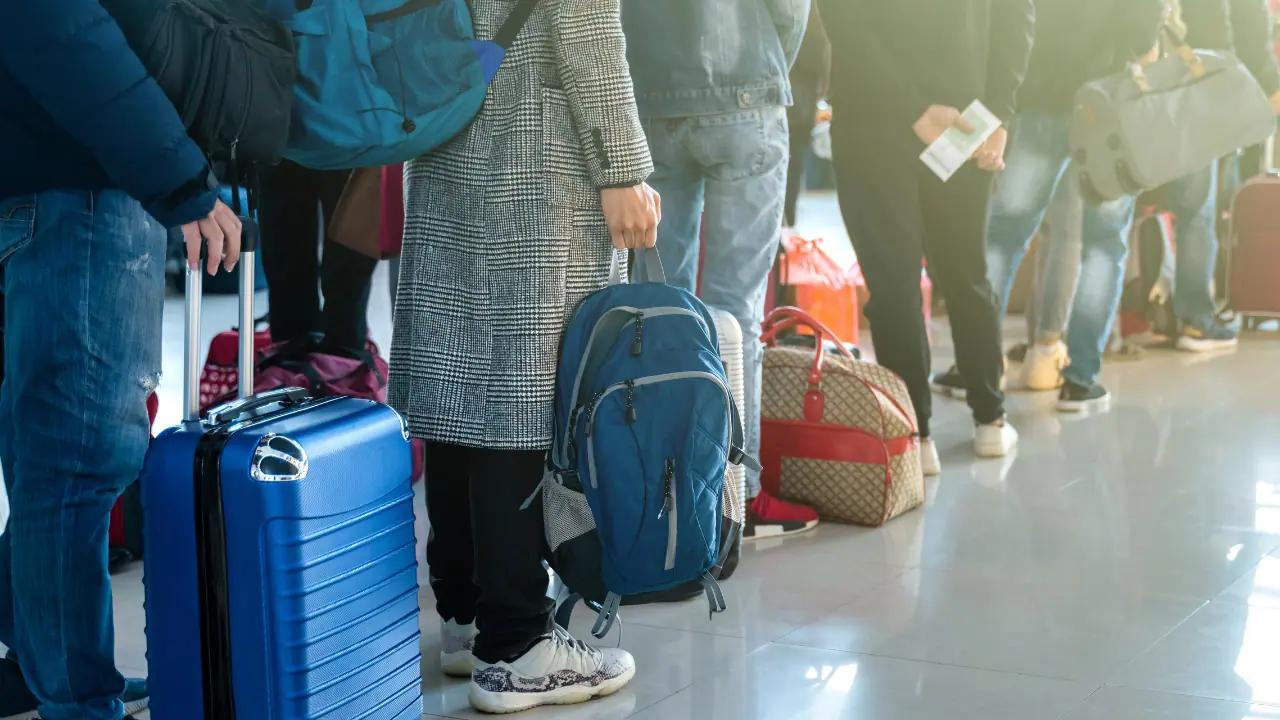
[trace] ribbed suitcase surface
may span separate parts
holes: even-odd
[[[232,430],[188,423],[165,433],[153,444],[144,472],[143,489],[149,554],[146,570],[147,629],[153,717],[157,720],[404,720],[421,717],[420,662],[411,459],[400,418],[390,408],[368,401],[342,397],[278,409]],[[219,444],[216,493],[199,480],[200,455]],[[205,560],[223,547],[224,578]],[[206,621],[225,605],[226,632]]]

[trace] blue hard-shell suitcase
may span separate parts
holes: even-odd
[[[188,272],[185,423],[163,432],[151,445],[142,477],[147,555],[145,577],[148,656],[152,717],[156,720],[416,720],[422,713],[417,580],[410,446],[403,420],[388,406],[356,398],[307,399],[304,391],[292,389],[252,396],[252,354],[241,353],[242,399],[198,419],[197,374],[200,274]],[[240,328],[253,327],[252,296],[242,284]]]

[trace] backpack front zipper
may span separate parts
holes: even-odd
[[[675,477],[676,471],[674,458],[667,458],[664,471],[664,491],[663,504],[658,515],[659,521],[666,514],[668,525],[668,536],[664,570],[669,571],[674,570],[676,557],[676,549],[678,545],[678,516],[677,493]]]
[[[630,349],[632,357],[642,356],[644,348],[643,335],[644,331],[643,323],[660,317],[681,316],[693,318],[705,333],[710,333],[705,321],[698,312],[687,308],[671,306],[666,306],[644,309],[628,306],[617,306],[603,313],[593,326],[586,345],[583,359],[578,368],[570,397],[576,406],[570,415],[576,415],[586,408],[593,407],[599,399],[599,393],[589,401],[578,405],[584,379],[593,354],[592,350],[598,340],[606,340],[611,343],[615,342],[618,336],[606,337],[600,336],[607,326],[607,322],[612,316],[619,315],[631,316],[618,326],[616,331],[619,335],[634,323],[632,344]],[[567,433],[560,450],[560,455],[563,462],[568,460],[571,432]]]
[[[614,392],[627,390],[629,394],[625,417],[629,419],[636,416],[634,401],[635,388],[651,385],[684,380],[701,380],[713,382],[722,392],[725,402],[725,413],[732,424],[732,404],[730,390],[722,379],[713,373],[702,371],[682,371],[644,377],[613,384],[595,396],[585,409],[587,413],[585,435],[587,442],[588,465],[592,488],[598,488],[598,476],[596,471],[594,430],[597,416],[603,402]]]

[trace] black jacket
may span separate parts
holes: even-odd
[[[1193,47],[1234,51],[1257,79],[1269,96],[1280,90],[1280,73],[1274,52],[1273,27],[1266,0],[1181,0],[1183,19],[1188,31],[1188,41]]]
[[[1019,109],[1065,115],[1073,110],[1075,94],[1084,83],[1122,70],[1125,64],[1153,48],[1159,38],[1164,0],[1036,0],[1037,20],[1034,46],[1026,79],[1019,96]]]
[[[820,0],[821,13],[833,48],[833,95],[838,109],[848,108],[869,124],[882,128],[908,128],[931,104],[945,104],[964,109],[973,99],[981,99],[995,114],[1007,122],[1015,114],[1015,95],[1023,79],[1032,43],[1035,14],[1032,0]]]

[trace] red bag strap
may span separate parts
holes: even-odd
[[[826,351],[823,339],[829,339],[834,342],[841,355],[854,362],[859,362],[843,343],[837,334],[811,315],[799,307],[780,307],[771,312],[765,319],[761,340],[768,346],[775,347],[780,336],[799,327],[806,327],[813,331],[817,339],[814,357],[808,379],[810,386],[816,388],[821,384]],[[888,390],[862,377],[856,378],[870,391],[877,392],[882,395],[906,418],[911,418],[912,414],[902,407]],[[887,428],[886,421],[881,408],[881,417],[882,429]],[[913,431],[918,431],[915,424],[911,424]]]
[[[840,353],[848,359],[856,362],[856,358],[847,348],[837,334],[811,315],[798,307],[780,307],[771,312],[765,321],[761,340],[768,346],[776,346],[778,339],[781,335],[800,327],[811,329],[816,337],[814,358],[809,375],[809,384],[815,386],[821,383],[826,350],[824,340],[829,339],[835,343]]]

